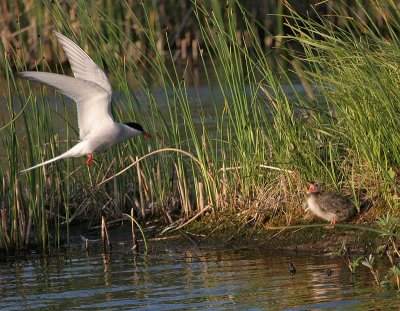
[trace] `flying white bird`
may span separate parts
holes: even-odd
[[[88,156],[87,165],[90,166],[92,159],[92,153],[101,151],[113,145],[134,137],[140,135],[147,137],[151,137],[151,135],[144,131],[142,126],[134,122],[124,123],[116,123],[111,116],[111,104],[112,88],[105,74],[87,54],[77,45],[69,39],[61,34],[54,31],[66,54],[72,69],[74,77],[44,72],[20,72],[16,75],[30,80],[37,81],[54,88],[75,101],[77,105],[77,112],[80,142],[64,153],[54,158],[26,169],[20,172],[25,172],[45,165],[58,160],[71,157]]]

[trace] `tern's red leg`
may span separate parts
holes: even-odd
[[[92,154],[89,154],[88,157],[87,162],[86,162],[88,166],[89,167],[90,167],[92,160]]]

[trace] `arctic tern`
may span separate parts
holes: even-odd
[[[51,73],[27,71],[17,73],[18,76],[34,81],[40,82],[55,89],[76,102],[80,142],[64,153],[56,157],[21,171],[25,172],[45,165],[58,160],[73,157],[88,156],[87,165],[90,166],[93,153],[101,151],[111,146],[139,135],[150,137],[152,136],[144,130],[142,126],[135,122],[121,123],[116,123],[113,119],[111,113],[111,104],[112,88],[105,74],[95,62],[75,43],[60,33],[53,31],[66,54],[72,69],[74,77]]]

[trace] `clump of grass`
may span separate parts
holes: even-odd
[[[393,212],[398,212],[398,205],[393,195],[397,191],[399,162],[397,148],[400,136],[394,129],[399,126],[397,91],[396,90],[399,80],[396,72],[398,53],[396,45],[397,37],[393,29],[398,23],[399,16],[395,13],[386,20],[386,28],[390,32],[385,38],[373,22],[373,16],[360,4],[356,10],[362,11],[366,18],[362,19],[357,15],[345,15],[343,10],[334,13],[343,20],[344,28],[339,31],[327,18],[321,17],[317,23],[303,18],[292,11],[294,23],[289,24],[295,35],[287,38],[293,39],[302,45],[304,53],[301,57],[306,68],[306,73],[313,85],[317,86],[321,97],[320,102],[324,105],[315,104],[312,114],[316,121],[310,124],[319,137],[329,139],[329,148],[326,153],[330,158],[331,169],[325,169],[334,185],[342,181],[350,181],[355,188],[366,188],[374,198],[384,199],[381,204],[388,205]],[[387,10],[393,13],[397,11],[392,3],[387,2]]]

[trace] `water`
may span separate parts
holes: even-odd
[[[109,255],[94,251],[88,253],[82,248],[55,256],[39,257],[0,263],[0,310],[44,310],[84,309],[97,310],[338,310],[397,309],[400,301],[394,290],[376,288],[373,284],[373,279],[366,269],[361,268],[355,277],[351,275],[344,259],[332,259],[326,256],[315,256],[308,254],[288,254],[255,250],[216,250],[193,248],[165,248],[134,256],[127,246],[120,245]],[[297,270],[296,274],[290,276],[289,269],[290,262],[294,263]],[[329,277],[328,268],[332,273]]]

